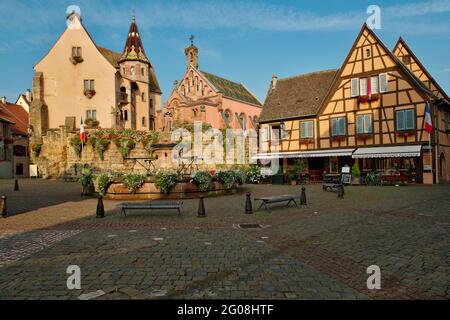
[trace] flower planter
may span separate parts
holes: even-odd
[[[334,137],[331,137],[331,141],[334,142],[338,142],[345,141],[347,138],[347,136],[338,136]]]
[[[415,130],[411,130],[409,131],[400,131],[396,132],[397,137],[404,137],[406,138],[410,136],[414,136],[416,133],[416,131]]]
[[[146,181],[143,186],[138,189],[136,193],[132,194],[122,182],[113,182],[108,188],[104,199],[122,201],[145,200],[170,200],[193,199],[197,199],[203,196],[206,197],[220,196],[225,195],[234,194],[238,192],[237,185],[228,191],[223,185],[216,181],[212,182],[209,189],[205,192],[201,192],[196,184],[188,182],[178,182],[172,187],[170,193],[166,195],[162,194],[154,182]]]
[[[362,96],[358,97],[358,102],[363,103],[367,103],[372,101],[376,101],[380,99],[380,95],[378,94],[371,94],[373,95],[368,96],[370,95]]]
[[[94,90],[86,90],[84,93],[86,97],[90,99],[94,97],[96,95],[96,91]]]

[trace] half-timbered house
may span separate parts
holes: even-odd
[[[389,50],[368,26],[364,25],[340,69],[312,73],[285,79],[273,78],[260,119],[262,147],[258,159],[280,159],[285,171],[293,161],[304,158],[311,179],[320,181],[325,173],[340,173],[343,166],[352,166],[356,161],[364,175],[371,171],[379,172],[386,176],[395,176],[404,181],[429,184],[450,181],[450,161],[449,124],[450,101],[447,95],[432,77],[402,39],[399,40],[393,51]],[[433,129],[430,136],[425,129],[426,104],[430,106]]]

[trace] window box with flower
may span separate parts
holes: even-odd
[[[85,96],[90,99],[94,97],[96,95],[96,91],[94,90],[85,90],[84,93]]]

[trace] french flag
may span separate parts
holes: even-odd
[[[425,122],[425,131],[430,134],[432,132],[433,128],[431,114],[429,104],[427,100],[426,105]]]
[[[87,138],[84,125],[83,119],[81,116],[80,132],[80,138],[81,142],[85,143],[87,140]]]

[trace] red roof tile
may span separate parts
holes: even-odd
[[[8,103],[5,104],[0,102],[0,118],[6,121],[14,124],[12,127],[12,132],[16,134],[27,135],[28,133],[29,120],[29,116],[25,109],[22,106]]]

